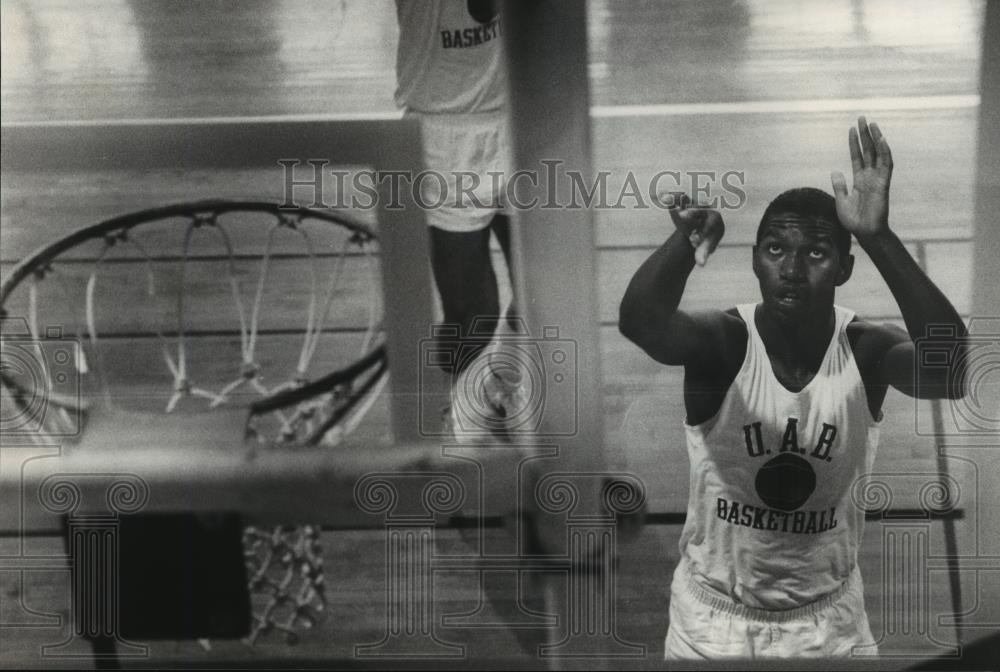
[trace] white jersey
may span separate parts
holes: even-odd
[[[499,111],[503,109],[506,96],[506,81],[498,3],[487,0],[397,0],[397,16],[400,32],[397,54],[397,87],[394,100],[399,108],[426,114],[462,114]]]
[[[855,314],[838,306],[833,336],[817,373],[800,392],[791,392],[777,380],[755,323],[755,304],[736,307],[749,332],[745,358],[715,417],[697,426],[686,425],[687,447],[691,466],[689,504],[679,547],[696,583],[751,607],[767,609],[799,608],[836,591],[852,574],[863,532],[864,512],[851,498],[874,461],[880,425],[871,416],[864,387],[845,329]]]
[[[421,121],[424,168],[437,174],[440,179],[422,179],[420,188],[427,224],[443,230],[464,233],[483,229],[491,224],[495,215],[506,210],[506,175],[510,174],[509,157],[509,138],[505,108],[506,82],[498,4],[489,0],[397,0],[397,15],[400,31],[397,53],[397,77],[396,104]]]

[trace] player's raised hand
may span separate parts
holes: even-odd
[[[692,205],[689,197],[685,194],[671,194],[671,206],[668,211],[675,226],[684,234],[695,249],[695,259],[699,266],[704,266],[710,256],[715,250],[724,235],[725,227],[721,214],[716,210]]]
[[[889,190],[893,166],[892,155],[888,144],[876,123],[868,124],[864,117],[859,117],[857,130],[852,127],[849,132],[849,148],[853,172],[853,185],[849,194],[844,174],[834,171],[831,176],[838,217],[845,228],[858,237],[875,234],[888,230]]]

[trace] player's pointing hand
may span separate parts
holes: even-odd
[[[715,210],[691,205],[690,198],[685,194],[673,195],[673,206],[668,211],[674,224],[688,239],[695,251],[695,259],[699,266],[704,266],[708,258],[715,250],[724,235],[725,227],[721,214]]]

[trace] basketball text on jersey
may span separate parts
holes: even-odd
[[[474,47],[491,41],[498,38],[502,35],[498,17],[482,25],[458,30],[444,30],[440,31],[442,43],[442,48],[447,49]]]
[[[820,511],[798,511],[790,512],[761,507],[719,497],[717,501],[717,517],[729,523],[761,530],[797,534],[812,534],[824,532],[837,527],[836,506]]]

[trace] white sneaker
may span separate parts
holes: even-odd
[[[520,378],[509,378],[495,371],[492,375],[487,377],[483,386],[483,393],[486,400],[497,416],[503,418],[507,429],[516,429],[518,425],[518,418],[528,407],[528,396],[524,385]]]
[[[520,372],[493,366],[490,360],[492,347],[487,349],[465,369],[452,386],[449,419],[452,432],[457,440],[470,440],[492,438],[510,441],[511,430],[516,430],[519,424],[518,418],[527,407],[528,397],[521,379]]]

